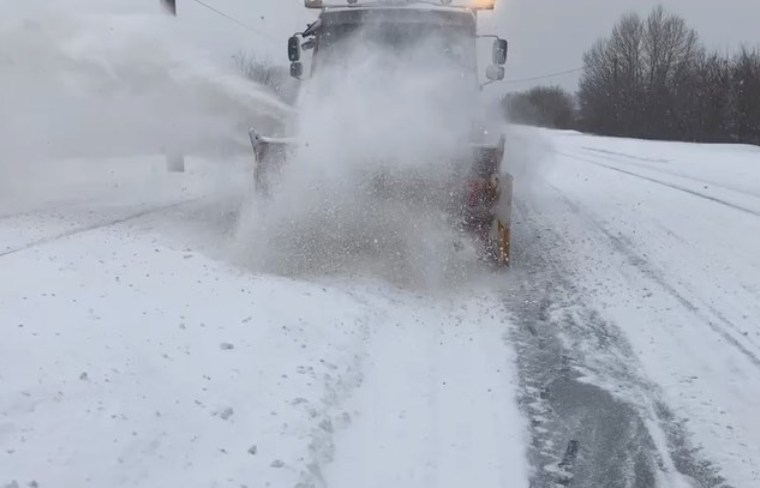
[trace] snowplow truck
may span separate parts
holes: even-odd
[[[424,34],[432,29],[450,36],[460,57],[464,52],[469,61],[463,65],[470,71],[466,77],[477,85],[474,93],[482,93],[483,86],[503,79],[508,47],[507,41],[494,35],[478,35],[478,13],[482,10],[493,10],[495,0],[467,0],[458,4],[453,0],[420,1],[406,0],[348,0],[328,2],[324,0],[305,0],[305,8],[318,9],[317,20],[289,38],[287,44],[291,76],[301,81],[304,76],[302,51],[312,50],[310,77],[318,72],[324,57],[336,55],[328,48],[343,36],[369,25],[375,32],[385,30],[394,33],[386,37],[395,39],[392,49],[396,50],[424,41]],[[446,211],[465,236],[471,240],[481,259],[498,269],[510,267],[511,210],[513,178],[503,167],[506,139],[504,134],[492,131],[474,131],[462,165],[465,176],[459,188],[451,193],[456,200],[456,205],[446,204]],[[266,196],[273,188],[273,176],[288,160],[288,155],[298,144],[298,137],[269,137],[252,128],[249,133],[254,155],[253,179],[255,191]],[[492,61],[485,71],[485,80],[480,78],[478,64],[478,42],[480,38],[494,39],[487,44]]]

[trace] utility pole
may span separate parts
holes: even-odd
[[[162,6],[166,9],[168,13],[174,16],[177,16],[177,9],[176,0],[161,0],[161,2]]]
[[[184,172],[185,168],[185,158],[183,153],[168,147],[165,151],[166,168],[170,172]],[[160,0],[162,6],[168,14],[177,17],[177,9],[176,0]]]

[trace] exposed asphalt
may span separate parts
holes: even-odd
[[[641,376],[636,357],[615,324],[610,322],[584,299],[584,289],[575,283],[563,260],[568,248],[561,236],[541,224],[541,213],[522,203],[516,207],[516,240],[514,244],[515,266],[505,292],[508,309],[512,311],[518,327],[506,340],[514,344],[518,352],[518,365],[521,385],[520,406],[530,421],[531,442],[529,456],[533,471],[530,487],[615,487],[648,488],[662,485],[662,480],[677,479],[696,488],[727,487],[717,467],[699,455],[692,445],[681,421],[658,396],[656,388]],[[615,252],[628,252],[612,239],[609,244]]]

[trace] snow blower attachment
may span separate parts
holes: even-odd
[[[460,207],[465,229],[481,241],[486,258],[499,267],[506,267],[510,265],[510,225],[513,179],[511,175],[502,171],[502,163],[505,146],[505,137],[502,135],[498,143],[493,146],[484,145],[474,146],[473,167],[472,173],[468,182],[466,204]]]
[[[305,0],[306,8],[321,9],[317,20],[288,39],[287,48],[291,76],[298,79],[303,78],[302,51],[312,50],[310,76],[318,75],[325,65],[345,56],[336,46],[358,30],[369,31],[380,40],[381,45],[397,53],[425,42],[425,35],[432,31],[445,38],[448,47],[444,56],[455,57],[457,77],[469,86],[464,92],[479,98],[483,86],[503,79],[508,47],[507,42],[497,36],[482,36],[477,34],[477,17],[480,10],[494,10],[494,0],[440,0],[436,1],[392,0],[349,0],[345,1]],[[446,188],[443,207],[457,230],[472,239],[484,260],[498,268],[510,267],[511,209],[513,178],[502,168],[505,152],[505,136],[486,129],[485,116],[477,115],[471,123],[470,145],[462,153],[467,155],[458,164],[463,180],[456,183],[456,188]],[[300,142],[298,137],[266,137],[253,128],[249,133],[254,155],[254,188],[257,193],[268,197],[276,187],[276,176]],[[476,39],[492,37],[492,63],[486,70],[486,83],[479,83]],[[402,193],[405,187],[414,186],[406,174],[391,175],[391,192]],[[428,190],[436,192],[431,181]],[[478,100],[473,99],[471,106],[477,106]],[[399,70],[399,76],[404,76],[404,70]]]

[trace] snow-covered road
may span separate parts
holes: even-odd
[[[752,487],[760,485],[760,250],[753,237],[760,235],[760,149],[738,146],[704,146],[609,139],[564,132],[519,129],[511,135],[517,181],[515,267],[505,276],[472,275],[470,281],[432,290],[411,290],[378,278],[279,276],[252,271],[236,254],[235,220],[246,182],[240,165],[190,160],[186,174],[165,174],[162,158],[63,161],[26,176],[25,185],[3,186],[0,210],[0,485],[131,487],[183,486],[424,487],[617,486]]]
[[[477,284],[467,292],[431,296],[370,279],[280,277],[253,272],[236,259],[234,225],[246,180],[239,166],[190,161],[187,174],[165,174],[162,159],[59,162],[51,166],[62,173],[48,186],[37,177],[35,194],[50,193],[48,199],[15,197],[5,200],[0,225],[0,317],[3,333],[0,349],[0,485],[79,486],[251,486],[459,486],[467,480],[479,480],[484,486],[527,485],[524,451],[528,435],[515,402],[517,383],[513,352],[504,339],[510,328],[498,291]],[[62,175],[78,175],[76,182]]]
[[[651,463],[686,474],[667,481],[663,485],[723,486],[748,487],[760,485],[760,426],[756,415],[760,402],[760,249],[754,236],[760,235],[760,149],[746,146],[680,144],[594,137],[571,132],[529,131],[516,135],[512,144],[525,143],[545,156],[521,197],[518,266],[527,276],[523,290],[543,301],[523,312],[526,332],[516,339],[527,352],[522,355],[523,376],[547,397],[537,408],[552,408],[549,441],[581,439],[576,475],[595,482],[582,486],[650,486]],[[642,444],[656,455],[648,461],[637,454]],[[589,385],[612,394],[614,399],[603,399]],[[630,484],[620,484],[622,475],[629,477]],[[578,424],[578,417],[587,419],[585,427]]]

